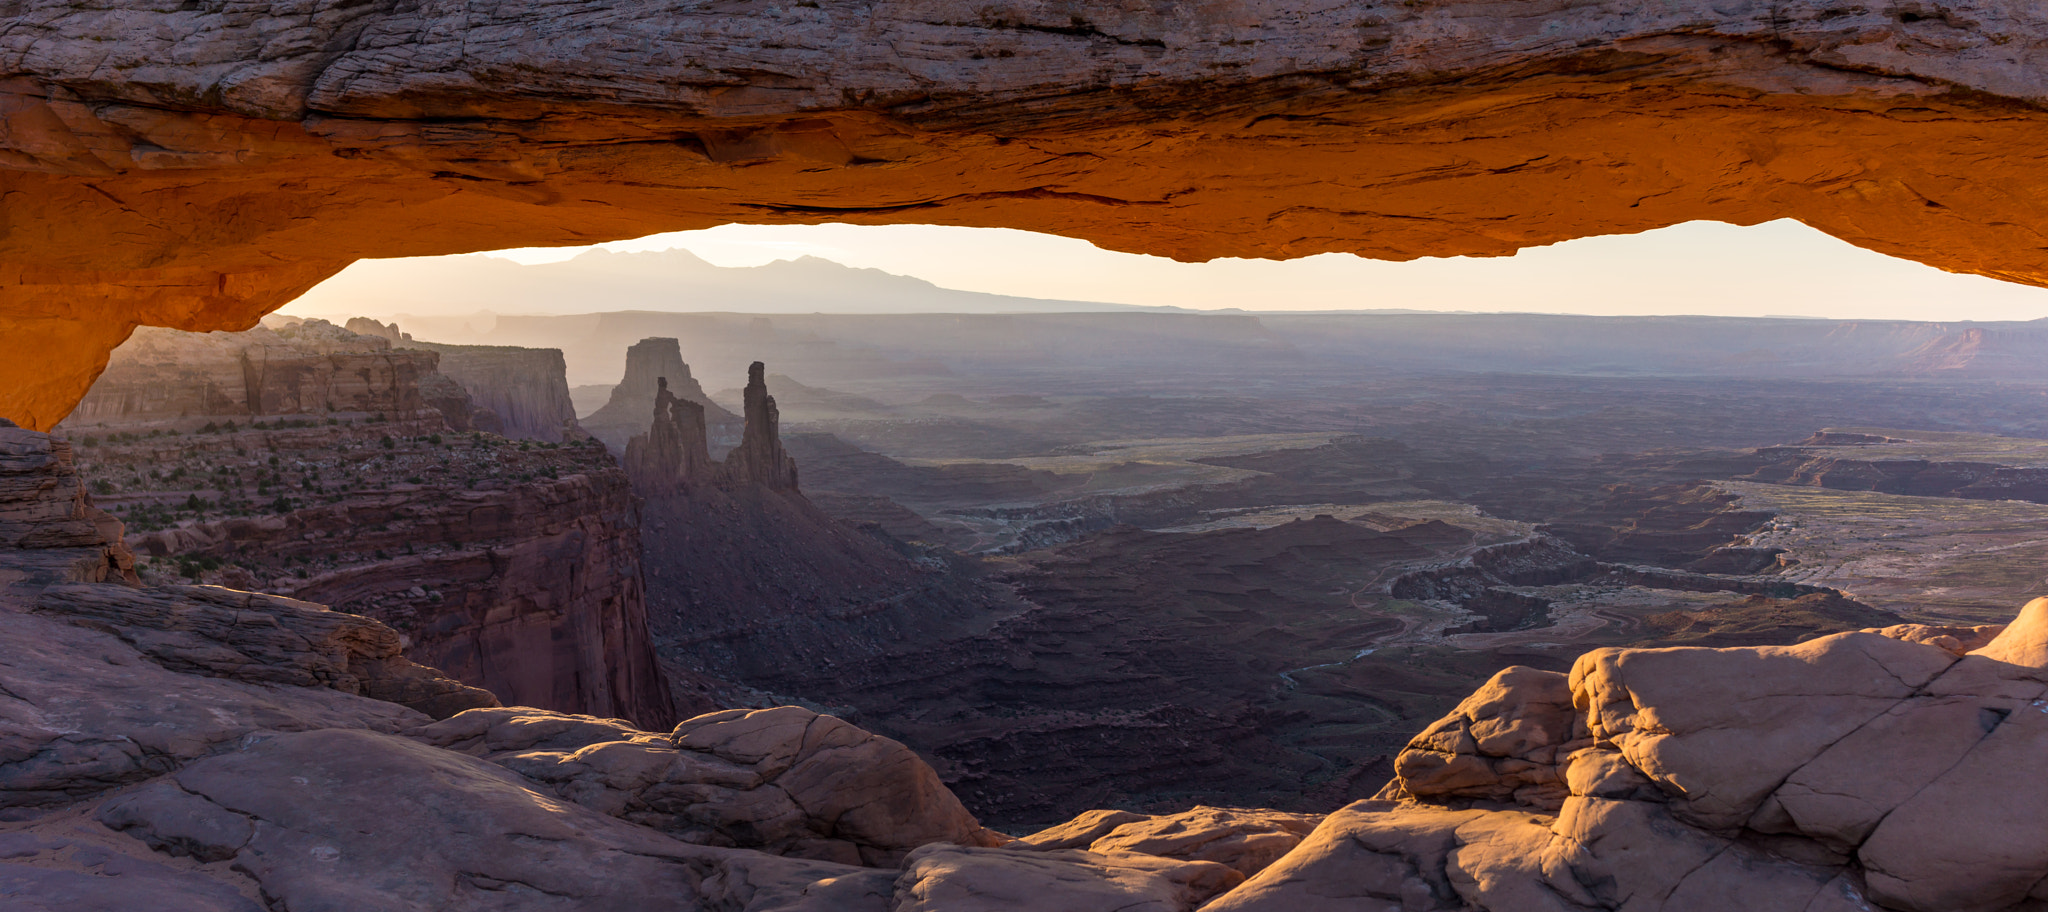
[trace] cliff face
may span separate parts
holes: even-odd
[[[405,634],[407,657],[489,690],[508,703],[633,720],[650,727],[670,726],[676,718],[648,642],[637,510],[622,472],[601,470],[480,491],[404,486],[261,519],[212,522],[134,536],[134,548],[153,556],[241,558],[259,588],[379,619]],[[299,579],[286,570],[338,552],[345,554],[338,566]]]
[[[274,451],[253,439],[241,441],[243,451],[290,453],[289,473],[313,482],[277,485],[287,503],[258,503],[250,511],[228,502],[167,527],[137,530],[128,540],[163,579],[182,573],[212,582],[306,599],[384,621],[404,634],[407,657],[489,690],[508,702],[638,721],[649,726],[673,724],[675,712],[649,643],[636,504],[623,474],[595,446],[522,453],[509,443],[466,444],[458,451],[414,437],[387,450],[375,431],[300,449],[282,441]],[[91,469],[104,477],[124,477],[145,456],[140,444],[102,443]],[[196,458],[215,474],[246,472],[229,452]],[[118,507],[136,515],[163,515],[146,505],[152,494],[137,491]],[[174,490],[159,496],[177,505]]]
[[[159,329],[141,329],[110,361],[108,370],[69,419],[70,426],[168,421],[191,417],[321,415],[333,412],[408,414],[429,406],[420,387],[435,370],[438,357],[428,352],[393,351],[382,338],[360,336],[318,320],[275,329],[262,327],[242,333],[191,334]]]
[[[671,338],[646,338],[628,348],[625,374],[605,406],[581,421],[584,428],[616,451],[623,451],[632,436],[648,431],[663,380],[672,399],[690,403],[701,415],[700,425],[710,450],[718,453],[739,443],[743,424],[742,419],[711,400],[682,358],[678,340]]]
[[[143,576],[159,581],[186,578],[312,599],[388,622],[404,635],[406,655],[518,703],[638,721],[651,727],[672,724],[676,710],[650,647],[636,505],[624,472],[597,446],[511,441],[498,436],[449,434],[471,420],[496,418],[441,373],[421,378],[400,374],[379,388],[391,402],[432,401],[437,408],[364,415],[359,412],[241,422],[166,420],[168,408],[145,409],[73,431],[86,448],[86,471],[103,486],[108,506],[129,520],[130,541],[148,557]],[[153,358],[134,362],[163,402],[204,401],[222,354],[317,337],[292,349],[298,359],[395,358],[433,367],[438,352],[386,351],[384,340],[308,323],[309,327],[152,340]],[[537,361],[552,364],[560,384],[560,354],[542,351]],[[323,355],[316,345],[359,349]]]
[[[0,559],[0,591],[33,588],[59,582],[136,581],[133,557],[123,541],[123,523],[95,506],[77,471],[71,445],[62,439],[0,424]]]
[[[482,346],[452,345],[417,341],[408,337],[398,344],[404,349],[419,349],[439,354],[438,371],[462,386],[475,406],[494,415],[495,426],[479,428],[514,438],[553,442],[584,437],[570,399],[563,353],[555,349],[533,349],[510,346]]]

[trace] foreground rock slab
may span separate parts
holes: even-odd
[[[814,881],[862,874],[858,869],[691,845],[534,792],[526,780],[489,763],[385,734],[334,730],[270,736],[242,749],[191,765],[171,778],[183,799],[134,801],[110,806],[105,818],[125,832],[170,852],[230,858],[286,910],[494,908],[498,909],[767,908],[796,897]]]
[[[687,720],[668,736],[639,732],[620,722],[516,708],[470,712],[413,733],[423,742],[489,759],[572,802],[697,843],[762,849],[775,854],[893,868],[914,848],[937,842],[974,846],[999,844],[1009,840],[983,829],[924,761],[906,747],[829,716],[789,706],[763,710],[727,710]]]

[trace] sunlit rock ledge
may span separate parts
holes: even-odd
[[[1639,231],[1700,218],[1748,224],[1790,216],[1870,249],[2034,285],[2048,280],[2038,186],[2048,12],[2016,0],[1854,6],[1747,2],[1363,3],[1316,7],[913,2],[709,5],[304,3],[255,9],[214,3],[81,5],[34,0],[7,6],[0,42],[0,191],[8,202],[0,249],[0,332],[39,343],[0,365],[0,414],[37,429],[61,419],[134,324],[239,329],[356,259],[599,241],[730,222],[913,222],[1014,227],[1084,237],[1110,247],[1187,258],[1353,252],[1369,256],[1496,255],[1576,237]]]

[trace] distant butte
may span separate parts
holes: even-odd
[[[1350,252],[1381,258],[1506,254],[1525,247],[1707,218],[1745,225],[1789,216],[1871,250],[2012,281],[2048,285],[2042,202],[2039,145],[2048,97],[2048,20],[2024,0],[1856,5],[1677,0],[1651,7],[1588,3],[1334,4],[1277,16],[1245,5],[968,5],[946,0],[675,7],[649,2],[493,6],[373,3],[265,9],[120,1],[9,12],[0,45],[0,182],[8,226],[0,247],[0,334],[39,343],[0,365],[0,414],[37,429],[61,420],[134,325],[239,330],[356,259],[593,242],[733,222],[935,223],[1035,229],[1182,259]]]

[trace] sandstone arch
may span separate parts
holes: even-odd
[[[0,414],[37,429],[61,419],[134,324],[239,329],[357,258],[599,241],[728,222],[916,222],[1017,227],[1084,237],[1110,247],[1192,258],[1348,251],[1376,257],[1508,253],[1525,246],[1706,218],[1745,224],[1791,216],[1861,246],[1951,269],[2048,286],[2042,131],[2048,124],[2048,10],[2024,0],[1668,0],[1364,0],[1319,6],[1255,0],[1114,4],[1098,0],[608,0],[548,0],[485,7],[451,0],[293,0],[277,3],[0,0],[0,327],[17,351],[0,366]]]

